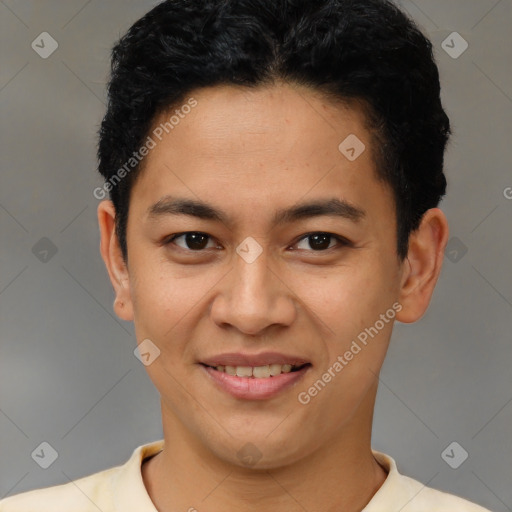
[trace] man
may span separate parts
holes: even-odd
[[[174,0],[161,3],[135,24],[114,48],[108,109],[100,130],[99,167],[106,184],[94,193],[102,201],[98,208],[102,255],[116,294],[114,309],[119,318],[134,322],[140,355],[161,397],[164,440],[137,448],[128,463],[64,485],[26,493],[4,500],[1,511],[54,511],[153,512],[238,510],[353,512],[484,511],[477,504],[431,489],[399,473],[392,457],[371,450],[372,418],[379,376],[395,321],[414,322],[425,313],[441,268],[448,232],[446,217],[437,206],[446,189],[442,158],[451,128],[440,101],[439,78],[430,43],[402,12],[386,0],[254,0],[250,1]]]

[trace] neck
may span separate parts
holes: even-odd
[[[387,474],[374,458],[371,449],[371,425],[375,395],[370,394],[358,410],[365,414],[356,413],[353,419],[331,439],[323,439],[319,447],[309,455],[283,467],[260,469],[241,467],[219,458],[213,453],[163,406],[162,410],[165,443],[164,450],[143,465],[143,480],[151,498],[159,512],[169,512],[173,510],[207,510],[211,511],[236,510],[240,512],[259,512],[262,507],[277,512],[301,512],[309,510],[360,512],[385,481]]]

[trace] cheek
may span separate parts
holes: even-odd
[[[325,377],[329,381],[328,390],[319,401],[332,399],[341,405],[340,411],[353,408],[374,380],[383,362],[387,349],[396,312],[393,308],[397,294],[397,288],[393,271],[381,261],[375,260],[360,266],[342,267],[325,278],[307,276],[297,281],[297,295],[303,299],[305,305],[314,313],[311,317],[326,352],[315,375],[316,380],[330,369],[337,378]],[[385,316],[383,321],[381,315]]]
[[[366,327],[373,324],[393,303],[398,292],[396,281],[393,272],[380,261],[361,261],[361,265],[342,266],[328,269],[322,274],[305,273],[289,277],[290,282],[294,283],[292,289],[300,302],[323,323],[322,331],[326,336],[343,338],[354,335]]]
[[[131,277],[130,289],[134,312],[134,323],[138,334],[137,339],[141,336],[153,339],[160,346],[168,343],[169,339],[177,339],[176,335],[187,316],[200,301],[205,289],[201,284],[192,279],[183,279],[169,271],[169,267],[160,264],[139,262],[134,262],[134,268],[138,269]]]
[[[315,320],[322,330],[321,341],[325,348],[326,354],[314,373],[297,392],[297,398],[310,416],[316,418],[317,427],[323,435],[328,436],[349,422],[356,412],[360,403],[369,396],[370,389],[374,386],[387,351],[395,311],[392,307],[394,302],[392,294],[382,292],[387,283],[365,276],[358,276],[354,270],[349,277],[327,280],[328,286],[323,287],[323,292],[308,295],[311,308],[319,313],[319,321]],[[385,314],[390,311],[387,321],[381,320],[381,314]]]

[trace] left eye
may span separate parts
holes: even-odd
[[[294,245],[297,245],[300,250],[305,250],[309,251],[311,249],[316,252],[321,252],[336,246],[336,243],[341,246],[349,245],[348,241],[340,237],[330,233],[318,232],[307,234],[301,237]],[[166,240],[165,245],[173,243],[179,247],[186,250],[198,252],[208,248],[216,248],[209,234],[198,232],[186,232],[173,235]],[[300,243],[305,243],[309,245],[309,248],[299,247]],[[184,246],[175,242],[175,241],[183,238]],[[213,244],[209,247],[207,245],[209,241]],[[332,246],[331,242],[335,242]]]
[[[348,245],[347,241],[335,235],[328,233],[318,232],[320,233],[311,233],[306,235],[299,239],[298,243],[305,241],[306,244],[308,244],[307,240],[309,239],[309,245],[313,250],[317,252],[332,248],[337,244],[331,245],[329,241],[334,241],[338,242],[338,245]],[[310,250],[306,248],[305,250]]]

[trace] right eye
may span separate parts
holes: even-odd
[[[201,252],[203,249],[208,248],[206,244],[212,238],[208,234],[200,232],[185,232],[183,233],[179,233],[172,235],[165,240],[164,245],[169,246],[172,244],[176,245],[182,249],[191,252]],[[176,243],[175,240],[183,239],[183,245]]]

